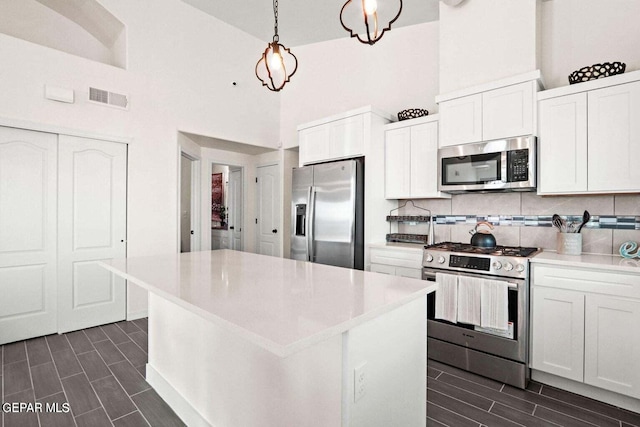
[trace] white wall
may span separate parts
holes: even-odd
[[[440,56],[439,61],[440,93],[445,93],[523,73],[537,69],[536,56],[537,0],[468,0],[455,7],[451,7],[440,2]],[[565,1],[559,0],[552,3]]]
[[[129,70],[125,70],[95,62],[0,34],[0,53],[3,58],[12,58],[0,65],[0,117],[11,118],[98,133],[133,138],[129,147],[128,190],[128,256],[149,255],[176,251],[178,216],[177,196],[178,168],[177,130],[181,129],[225,139],[275,147],[278,140],[279,101],[277,96],[260,87],[253,70],[264,43],[177,0],[102,0],[102,4],[127,26]],[[89,85],[130,95],[130,110],[126,111],[90,104],[85,100]],[[43,99],[43,86],[49,84],[75,89],[77,100],[75,104],[65,104]],[[130,301],[131,308],[147,302]]]
[[[627,72],[640,69],[640,26],[635,21],[640,15],[640,2],[636,0],[557,0],[542,2],[542,47],[541,68],[546,88],[552,88],[568,85],[568,75],[580,68],[598,63],[618,61],[627,63]]]
[[[435,113],[435,97],[438,87],[438,22],[434,22],[407,27],[395,28],[389,32],[374,46],[365,45],[347,37],[326,42],[296,47],[291,50],[298,57],[299,69],[282,91],[280,125],[282,145],[287,148],[298,146],[296,129],[298,125],[368,105],[392,114],[408,108],[425,108]]]

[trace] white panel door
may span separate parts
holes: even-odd
[[[640,81],[628,84],[618,85],[588,92],[588,187],[589,191],[635,191],[640,190],[640,170],[636,160],[640,158],[640,102]]]
[[[589,384],[636,398],[640,398],[640,342],[637,338],[638,329],[640,325],[640,301],[630,300],[599,295],[586,295],[585,332],[585,363],[584,382]]]
[[[539,142],[538,146],[540,171],[538,192],[546,194],[557,193],[587,192],[587,96],[585,92],[571,95],[543,100],[539,102]]]
[[[437,172],[438,126],[438,122],[432,122],[411,127],[411,145],[410,168],[411,174],[410,181],[410,195],[412,198],[431,197],[437,193],[437,185],[438,179]]]
[[[230,249],[242,251],[242,242],[243,195],[242,188],[242,170],[230,170],[229,187],[229,218],[230,240]]]
[[[440,147],[476,142],[482,141],[482,93],[472,95],[446,101],[440,103],[440,130],[441,134],[439,143]]]
[[[358,115],[335,121],[329,124],[330,129],[329,142],[329,157],[322,160],[336,159],[351,157],[356,157],[364,155],[364,115]],[[324,144],[328,143],[324,140]]]
[[[257,224],[258,242],[257,253],[267,255],[281,257],[281,239],[282,233],[280,229],[281,213],[281,201],[280,186],[279,169],[278,165],[271,165],[257,168],[258,190],[258,213]]]
[[[534,102],[533,98],[535,82],[530,81],[485,92],[482,95],[482,124],[483,140],[491,140],[533,134],[533,114]]]
[[[531,368],[582,382],[584,373],[584,316],[585,298],[584,293],[540,287],[533,287],[532,292],[532,319]]]
[[[56,302],[56,270],[57,208],[56,203],[57,135],[0,127],[0,344],[53,333],[57,331]]]
[[[96,261],[126,257],[126,194],[127,146],[122,144],[60,135],[59,148],[59,242],[58,289],[59,333],[122,320],[126,314],[126,296],[125,281],[97,265]]]
[[[330,136],[330,126],[327,124],[326,124],[300,130],[298,134],[299,140],[299,162],[300,166],[328,159],[330,156],[330,147],[328,143]]]

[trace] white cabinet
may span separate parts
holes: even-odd
[[[385,274],[412,278],[421,279],[422,275],[422,249],[420,245],[415,245],[415,248],[403,244],[389,245],[382,244],[378,245],[372,245],[370,249],[371,253],[371,260],[370,271]]]
[[[364,116],[361,114],[336,120],[299,130],[299,152],[301,165],[309,164],[323,161],[364,156]]]
[[[636,119],[640,114],[640,80],[591,90],[587,89],[591,86],[579,86],[573,93],[564,88],[543,93],[539,102],[539,181],[538,194],[608,193],[640,191],[640,169],[636,164],[636,159],[640,158],[640,122]],[[640,73],[635,78],[640,79]]]
[[[441,130],[440,147],[448,146],[466,143],[477,142],[482,141],[482,94],[476,94],[455,99],[441,103],[439,112],[441,119]]]
[[[439,95],[436,99],[439,104],[440,124],[440,147],[521,136],[535,134],[535,95],[538,89],[539,71],[538,71],[449,94]]]
[[[211,250],[224,249],[230,249],[230,239],[229,237],[230,233],[228,230],[218,229],[212,229],[211,234]]]
[[[438,126],[437,117],[433,116],[403,122],[390,124],[385,126],[385,199],[440,198],[450,198],[449,194],[437,191],[437,160]]]
[[[640,326],[640,275],[614,272],[594,269],[534,264],[532,269],[531,368],[635,398],[640,398],[640,342],[635,337]]]
[[[583,192],[587,191],[587,97],[585,92],[572,95],[544,100],[539,102],[539,140],[538,147],[540,171],[538,193],[552,193]]]

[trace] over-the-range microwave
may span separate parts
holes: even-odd
[[[460,193],[474,191],[534,191],[536,187],[536,136],[524,136],[514,138],[444,147],[438,150],[438,190],[451,193]]]

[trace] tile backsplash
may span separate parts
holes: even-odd
[[[432,199],[413,200],[415,207],[410,203],[392,214],[397,215],[425,215],[424,211],[418,208],[427,208],[437,217],[435,229],[436,241],[456,241],[465,242],[471,240],[469,232],[478,221],[486,219],[494,225],[493,233],[496,237],[498,244],[534,247],[555,250],[557,230],[551,226],[551,216],[556,213],[571,220],[579,221],[584,210],[588,210],[593,218],[583,230],[583,253],[616,253],[623,242],[632,240],[640,243],[640,194],[567,196],[539,196],[534,193],[475,193],[454,195],[450,199]],[[424,234],[428,233],[428,224],[420,223],[416,225],[390,223],[390,232]],[[401,206],[406,202],[402,199],[397,206]]]

